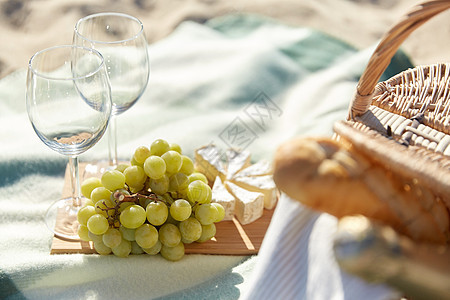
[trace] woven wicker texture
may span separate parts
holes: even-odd
[[[450,64],[437,64],[428,66],[421,66],[401,73],[384,82],[377,84],[372,100],[372,105],[382,109],[369,107],[367,112],[355,119],[370,125],[380,132],[384,132],[412,145],[418,145],[450,157]]]
[[[357,142],[351,134],[345,137],[353,143],[364,145],[368,142],[376,144],[371,148],[379,148],[376,152],[369,151],[365,145],[361,151],[365,151],[385,162],[386,167],[395,170],[403,176],[418,180],[435,192],[437,197],[445,198],[450,208],[450,138],[450,64],[437,64],[417,67],[403,72],[383,82],[377,82],[400,45],[412,31],[440,12],[450,8],[450,1],[428,1],[416,6],[384,36],[370,59],[366,69],[360,79],[355,96],[351,103],[349,110],[348,123],[357,128],[364,128],[365,134]],[[384,137],[374,139],[369,128]]]
[[[448,244],[450,240],[450,228],[448,223],[450,207],[450,64],[446,63],[421,66],[407,70],[383,82],[377,82],[402,42],[417,28],[432,17],[450,7],[450,1],[427,1],[416,6],[386,33],[371,57],[365,70],[359,81],[355,95],[351,102],[347,121],[337,122],[334,127],[339,139],[349,141],[353,148],[375,164],[372,173],[380,166],[384,174],[378,178],[367,175],[366,184],[377,196],[382,201],[388,204],[401,216],[406,210],[410,214],[409,223],[410,237],[431,224],[427,232],[443,233],[442,237],[436,239]]]
[[[450,7],[450,1],[446,0],[437,0],[425,2],[416,6],[385,34],[371,57],[367,66],[359,81],[355,96],[350,105],[349,118],[365,113],[372,102],[372,95],[381,76],[386,69],[395,53],[403,42],[414,30],[434,16]]]

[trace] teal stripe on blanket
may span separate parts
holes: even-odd
[[[13,281],[4,273],[0,270],[0,295],[1,299],[26,299],[23,294],[19,291]]]
[[[300,67],[310,72],[314,72],[330,66],[339,57],[355,51],[356,49],[350,45],[326,34],[318,31],[313,31],[308,29],[308,33],[301,39],[285,45],[280,45],[279,51],[288,57]],[[287,26],[279,23],[274,20],[255,15],[236,15],[213,19],[205,24],[231,38],[243,38],[269,26],[273,28],[278,28],[283,31],[290,30]],[[298,28],[290,27],[293,30],[298,30]],[[266,39],[270,42],[270,36]]]

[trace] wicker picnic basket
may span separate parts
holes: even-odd
[[[370,59],[359,81],[355,95],[351,102],[347,119],[334,124],[334,138],[300,137],[287,142],[280,146],[274,156],[274,179],[278,187],[289,196],[312,208],[338,217],[339,223],[334,252],[341,267],[354,274],[386,282],[417,298],[450,299],[450,63],[421,66],[404,71],[383,82],[378,82],[402,42],[417,28],[434,16],[450,7],[450,1],[434,0],[418,4],[385,34]]]
[[[418,67],[407,70],[383,82],[378,82],[396,51],[409,34],[430,18],[450,7],[450,1],[434,0],[417,5],[387,32],[372,55],[359,81],[355,95],[351,102],[347,120],[334,123],[335,139],[295,139],[284,144],[277,150],[274,160],[274,179],[279,188],[292,198],[298,200],[315,209],[327,212],[338,217],[359,213],[391,226],[399,232],[415,240],[447,245],[450,243],[450,64],[438,64]]]
[[[398,23],[385,35],[372,56],[358,84],[356,93],[350,107],[348,121],[353,127],[368,133],[368,139],[372,139],[373,132],[380,134],[381,149],[373,149],[379,156],[383,157],[384,163],[403,171],[406,176],[417,178],[429,185],[437,195],[445,196],[448,206],[450,206],[450,92],[450,63],[421,66],[403,72],[384,82],[377,83],[379,79],[402,42],[419,26],[434,16],[450,7],[450,1],[429,1],[417,6]],[[341,125],[337,125],[338,134]],[[386,141],[386,137],[395,142]]]
[[[450,211],[450,63],[443,63],[421,66],[407,70],[383,82],[378,82],[382,74],[389,64],[391,59],[403,41],[418,27],[434,16],[450,7],[450,1],[440,1],[428,1],[416,6],[386,33],[371,57],[366,68],[359,81],[355,95],[351,102],[347,120],[335,123],[334,129],[338,138],[342,138],[350,142],[353,148],[369,156],[386,170],[396,174],[392,177],[385,176],[386,181],[395,178],[407,193],[406,198],[410,201],[405,205],[411,205],[415,202],[421,205],[421,218],[427,215],[442,227],[442,234],[436,231],[436,242],[450,244],[450,229],[448,220],[443,221],[441,215],[431,213],[432,204],[442,203],[444,213]],[[385,187],[379,185],[380,190]]]

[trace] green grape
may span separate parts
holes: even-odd
[[[117,213],[122,213],[124,210],[130,206],[134,205],[134,202],[123,202],[121,203],[120,203],[119,207],[117,211],[119,212]]]
[[[179,172],[172,175],[169,180],[169,191],[174,192],[181,191],[187,189],[189,182],[187,175]]]
[[[161,156],[162,155],[166,152],[170,150],[170,146],[168,142],[162,139],[157,139],[151,144],[150,149],[151,155]]]
[[[147,178],[144,184],[143,191],[149,192],[148,191],[150,190],[150,186],[149,185],[151,177],[150,179],[146,173],[147,177]],[[145,168],[144,171],[145,173]]]
[[[207,190],[208,196],[207,194],[207,199],[205,203],[211,203],[212,201],[212,192],[211,188],[208,188]]]
[[[180,169],[182,164],[182,160],[181,156],[178,152],[170,150],[169,150],[160,157],[165,161],[166,167],[166,172],[169,174],[173,174],[177,173]]]
[[[158,240],[154,246],[149,248],[142,248],[142,250],[146,253],[150,255],[155,255],[159,253],[161,249],[162,245],[162,243]]]
[[[152,202],[156,201],[155,200],[151,198],[144,198],[144,201],[142,205],[140,204],[142,207],[146,208],[148,205],[149,204]]]
[[[169,178],[167,175],[163,175],[161,178],[155,179],[150,178],[149,183],[149,187],[152,192],[158,194],[158,195],[162,195],[166,193],[168,191],[169,187]]]
[[[146,218],[146,213],[144,208],[138,205],[131,205],[123,210],[123,211],[120,215],[120,222],[123,226],[131,229],[135,229],[141,226],[145,222]]]
[[[123,173],[126,168],[130,166],[129,164],[125,163],[121,163],[117,165],[115,169],[116,170],[117,170]]]
[[[147,158],[151,155],[150,150],[148,147],[145,146],[141,146],[135,149],[134,156],[133,156],[136,162],[140,164],[143,164]]]
[[[99,200],[110,199],[112,192],[103,186],[95,188],[91,193],[91,195],[90,197],[94,204],[98,202]]]
[[[182,237],[181,242],[184,244],[190,244],[194,242],[193,240],[189,240],[185,239]]]
[[[149,223],[155,226],[159,226],[165,223],[168,217],[168,209],[166,204],[160,201],[155,201],[157,202],[150,202],[146,207],[146,213],[147,219]]]
[[[170,150],[172,150],[178,152],[180,154],[182,154],[182,150],[180,146],[181,145],[179,145],[175,143],[171,143],[169,144]]]
[[[160,251],[162,257],[163,257],[168,260],[173,261],[177,261],[184,257],[185,250],[183,242],[179,242],[178,244],[172,247],[163,244]]]
[[[107,218],[113,214],[113,208],[114,208],[116,204],[110,199],[104,199],[106,200],[101,200],[96,203],[95,205],[95,209],[96,213],[100,214]]]
[[[209,240],[215,236],[216,232],[216,227],[214,223],[207,225],[202,225],[202,233],[199,239],[196,240],[196,241],[201,243]]]
[[[77,214],[77,219],[80,224],[86,226],[89,219],[89,218],[97,213],[94,207],[92,206],[87,206],[80,209]]]
[[[131,242],[124,239],[123,238],[121,242],[117,247],[111,248],[114,255],[118,256],[119,257],[128,257],[128,256],[131,252]]]
[[[129,196],[131,194],[125,189],[118,189],[111,193],[110,199],[116,204],[121,203],[123,199],[124,201],[125,196]]]
[[[94,242],[94,243],[99,242],[103,243],[102,236],[103,235],[98,235],[91,233],[93,232],[88,231],[88,236],[90,240]]]
[[[86,225],[79,224],[78,231],[77,230],[78,236],[79,236],[81,240],[86,241],[90,241],[91,239],[89,237],[89,231]]]
[[[180,190],[176,192],[177,196],[176,198],[188,199],[188,195],[187,197],[188,192],[188,188],[187,188]],[[192,204],[194,204],[193,202]]]
[[[94,241],[94,249],[101,255],[106,255],[110,254],[112,250],[108,247],[101,241]]]
[[[129,186],[129,190],[134,194],[135,193],[140,193],[138,192],[143,191],[144,187],[144,184],[137,186]]]
[[[166,193],[160,196],[165,200],[163,201],[167,202],[165,203],[170,206],[174,201],[173,197],[168,193]]]
[[[195,211],[195,215],[196,219],[198,219],[202,225],[208,225],[214,223],[214,221],[218,219],[219,217],[219,213],[217,207],[210,203],[200,204],[199,206]]]
[[[194,172],[188,176],[189,182],[190,183],[195,182],[193,181],[199,180],[207,184],[208,184],[208,181],[205,175],[201,173],[197,172]]]
[[[101,235],[105,233],[108,230],[109,226],[108,220],[102,215],[100,214],[95,214],[91,216],[87,222],[87,226],[90,232],[97,235]]]
[[[85,199],[84,205],[83,207],[89,206],[93,206],[96,204],[90,199]]]
[[[194,164],[192,160],[188,157],[184,155],[182,155],[182,164],[180,170],[178,171],[187,175],[191,175],[194,171]]]
[[[128,186],[133,187],[143,187],[144,184],[147,178],[143,168],[139,166],[131,166],[126,169],[125,169],[123,173],[125,177],[125,182]]]
[[[107,246],[111,248],[117,247],[121,242],[122,238],[122,236],[119,230],[114,228],[110,228],[103,234],[102,239],[103,243]]]
[[[111,191],[117,190],[118,189],[122,189],[125,185],[125,177],[123,173],[117,170],[110,170],[112,171],[107,171],[103,174],[101,178],[101,182],[103,186]]]
[[[160,227],[159,232],[159,239],[163,245],[168,245],[166,246],[172,247],[176,246],[181,240],[181,234],[177,226],[173,224],[167,223],[166,223]]]
[[[180,222],[178,226],[181,234],[182,240],[191,241],[195,241],[200,238],[202,231],[202,225],[196,218],[190,217],[189,218],[181,222]]]
[[[132,242],[131,243],[131,254],[137,255],[142,254],[144,253],[143,249],[134,241]]]
[[[173,218],[178,221],[183,221],[189,218],[192,212],[192,209],[190,204],[187,200],[181,199],[177,199],[170,207],[170,213]]]
[[[215,202],[210,204],[216,207],[218,212],[217,217],[214,222],[215,223],[219,222],[223,220],[225,216],[225,210],[223,206],[219,203],[218,203]]]
[[[132,229],[124,227],[123,225],[120,225],[119,230],[121,232],[123,240],[124,239],[130,241],[135,241],[135,230],[137,229]]]
[[[196,180],[196,181],[191,182],[188,187],[188,191],[187,195],[189,200],[193,203],[205,203],[207,202],[209,198],[209,194],[211,191],[211,189],[207,184],[200,180]]]
[[[194,216],[195,216],[195,214],[197,210],[201,205],[202,204],[194,204],[196,205],[192,206],[192,208]]]
[[[82,195],[87,198],[90,198],[91,194],[91,193],[95,188],[103,186],[102,185],[101,181],[99,178],[93,177],[89,177],[82,182],[81,187],[80,185]]]
[[[180,221],[175,220],[169,212],[166,222],[166,223],[171,224],[178,226],[179,222]]]
[[[138,163],[135,159],[134,155],[133,155],[130,161],[130,164],[133,166],[138,166],[143,167],[143,164],[142,163]]]
[[[163,177],[166,171],[166,164],[164,160],[161,157],[152,155],[145,160],[144,166],[144,170],[147,176],[153,179],[157,179]]]
[[[143,248],[150,248],[154,246],[158,240],[158,233],[157,229],[153,226],[149,224],[143,224],[143,225],[137,228],[135,232],[135,239],[138,245]]]

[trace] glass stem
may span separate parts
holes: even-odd
[[[112,114],[108,127],[108,137],[109,157],[109,165],[112,166],[117,166],[118,159],[117,156],[117,136],[116,117]]]
[[[76,156],[73,156],[69,157],[69,163],[71,179],[72,195],[73,207],[78,207],[82,205],[81,199],[80,196],[81,194],[80,189],[79,170],[78,161],[78,157]]]

